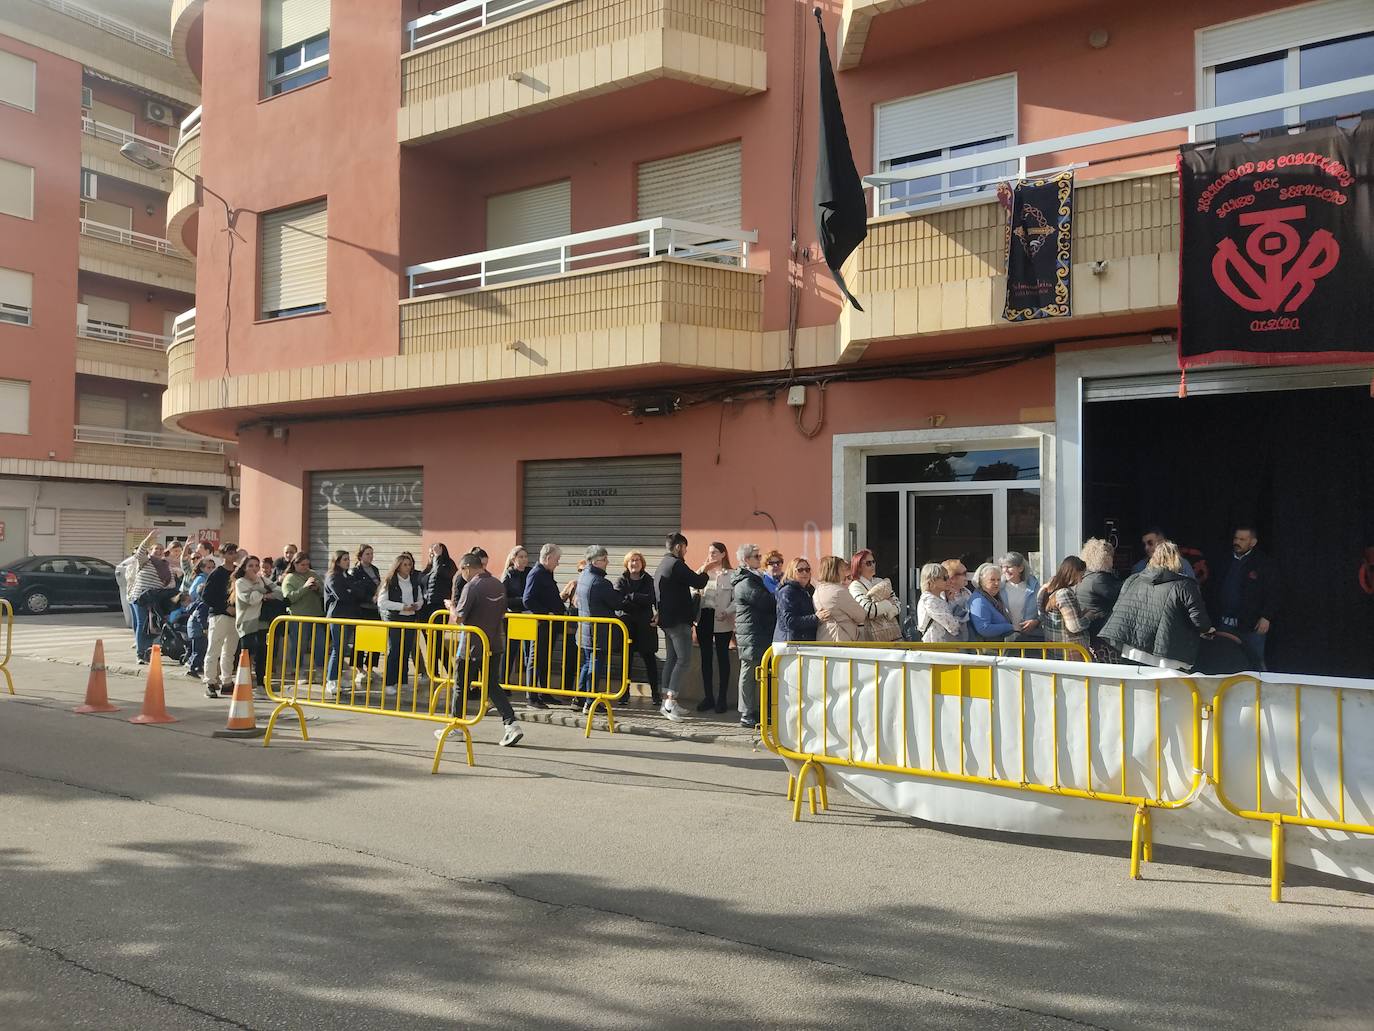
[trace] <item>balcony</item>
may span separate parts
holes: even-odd
[[[661,365],[696,366],[713,369],[751,369],[761,334],[762,273],[748,268],[748,247],[757,234],[658,218],[408,267],[409,299],[401,301],[401,355],[442,354],[455,382],[466,383]]]
[[[82,167],[103,176],[108,176],[141,185],[150,189],[167,192],[170,187],[171,172],[145,169],[132,163],[120,154],[120,147],[133,141],[165,160],[172,160],[173,148],[169,145],[93,119],[84,113],[81,120],[82,136],[81,151]]]
[[[177,425],[174,417],[184,413],[190,409],[191,384],[195,374],[195,348],[196,310],[193,308],[177,317],[173,326],[173,334],[166,353],[167,389],[163,395],[163,421],[166,426],[173,427]]]
[[[1158,167],[1109,175],[1077,184],[1074,192],[1072,316],[1013,326],[1001,318],[1005,299],[1006,213],[988,191],[968,198],[970,184],[948,185],[949,176],[982,168],[1019,166],[1019,176],[1153,160],[1171,160],[1182,140],[1205,138],[1214,123],[1363,93],[1374,89],[1374,75],[1268,97],[1040,141],[865,177],[874,192],[874,208],[883,213],[901,205],[917,206],[910,213],[884,214],[870,220],[868,236],[851,260],[850,281],[864,312],[845,306],[839,324],[840,361],[857,361],[873,342],[980,333],[1000,335],[1006,344],[1019,343],[1051,329],[1062,337],[1107,331],[1144,331],[1174,321],[1179,275],[1179,189],[1176,171]],[[895,197],[889,188],[914,182],[947,184]],[[1055,167],[1027,170],[1031,161]]]
[[[171,51],[178,67],[188,79],[198,83],[201,76],[201,49],[203,33],[203,12],[206,0],[171,0]]]
[[[8,4],[7,18],[37,31],[50,40],[61,41],[63,55],[86,66],[158,95],[190,104],[195,102],[196,79],[180,71],[174,61],[171,39],[98,11],[96,0],[81,4],[66,0],[15,0]]]
[[[91,474],[100,479],[125,479],[142,482],[196,484],[227,487],[229,482],[223,443],[176,433],[147,432],[95,426],[77,425],[74,429],[73,463],[104,468]]]
[[[195,256],[198,242],[198,210],[197,187],[201,163],[201,108],[197,108],[181,123],[179,139],[171,159],[174,168],[182,174],[174,176],[167,204],[167,234],[185,253]]]
[[[190,260],[178,253],[169,240],[81,218],[80,222],[79,269],[189,294],[195,291],[194,271]]]
[[[79,319],[77,328],[76,359],[76,373],[162,385],[167,384],[167,349],[172,339],[165,336]]]
[[[764,0],[534,0],[514,6],[505,3],[496,14],[491,0],[467,0],[407,25],[408,52],[402,55],[402,96],[398,127],[402,143],[437,139],[658,80],[674,80],[679,84],[670,96],[644,98],[651,113],[660,102],[716,103],[721,92],[743,96],[766,89],[766,64],[763,31]],[[692,98],[683,83],[708,88],[705,97]]]

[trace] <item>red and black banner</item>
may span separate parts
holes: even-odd
[[[999,198],[1008,211],[1005,239],[1007,258],[1007,290],[1003,316],[1005,321],[1016,322],[1071,315],[1070,282],[1072,263],[1072,218],[1074,175],[1069,171],[1050,177],[1018,181],[1012,185],[1002,184],[998,187]]]
[[[1275,365],[1374,362],[1374,119],[1366,118],[1352,131],[1333,125],[1296,134],[1184,149],[1180,156],[1181,230],[1179,365],[1183,368],[1227,361]]]

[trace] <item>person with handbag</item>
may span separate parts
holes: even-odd
[[[821,558],[817,575],[818,582],[813,595],[813,601],[817,610],[826,610],[827,615],[819,624],[817,641],[846,642],[871,639],[868,634],[868,612],[851,594],[844,583],[848,576],[849,566],[840,556],[829,555]]]
[[[655,611],[656,607],[653,579],[647,572],[647,564],[644,555],[638,551],[631,551],[625,555],[623,562],[624,573],[615,580],[614,588],[623,596],[622,610],[618,613],[629,631],[629,650],[632,662],[636,655],[644,665],[654,704],[661,704],[658,677],[657,653],[659,642]]]
[[[890,580],[876,576],[876,558],[872,550],[862,549],[851,558],[849,592],[865,611],[871,640],[881,642],[891,642],[901,640],[900,607]]]

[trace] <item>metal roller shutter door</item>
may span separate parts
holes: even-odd
[[[639,219],[666,217],[737,230],[741,225],[741,155],[739,141],[656,161],[645,162],[638,167],[637,206]]]
[[[78,425],[118,429],[127,429],[128,403],[125,398],[99,395],[82,394],[78,396]]]
[[[526,462],[523,475],[522,542],[535,560],[543,543],[557,543],[564,551],[558,574],[560,583],[572,572],[590,544],[604,545],[611,554],[610,574],[618,575],[626,551],[642,550],[651,570],[663,552],[665,535],[681,528],[681,455],[646,456]]]
[[[1374,370],[1368,367],[1260,367],[1217,369],[1193,369],[1188,372],[1187,387],[1189,397],[1267,391],[1281,391],[1367,385]],[[1177,397],[1180,376],[1177,372],[1091,379],[1083,381],[1083,401],[1093,403]]]
[[[422,568],[423,469],[417,468],[326,471],[311,473],[307,544],[314,568],[323,573],[336,550],[346,550],[352,555],[363,543],[374,547],[376,564],[384,573],[401,551],[410,551]]]
[[[68,555],[99,558],[117,564],[125,557],[125,512],[118,511],[76,510],[63,508],[59,514],[59,539],[62,552]]]
[[[487,249],[497,249],[570,235],[570,179],[541,186],[487,197]],[[488,283],[559,273],[559,249],[555,249],[491,261],[488,266],[489,273],[511,268],[520,270],[505,276],[488,276]]]

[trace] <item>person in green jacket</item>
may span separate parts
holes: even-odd
[[[327,632],[325,624],[291,623],[287,632],[284,668],[294,671],[286,675],[295,675],[322,683]],[[323,618],[325,614],[323,595],[323,580],[312,570],[309,555],[299,551],[292,559],[291,564],[281,583],[281,590],[290,616]]]

